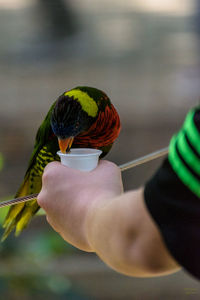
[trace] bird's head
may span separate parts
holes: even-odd
[[[87,93],[76,88],[63,94],[58,98],[52,111],[51,118],[51,126],[54,133],[58,139],[59,147],[62,153],[69,151],[72,145],[74,138],[81,133],[89,129],[89,128],[96,118],[98,114],[98,107],[96,102]]]

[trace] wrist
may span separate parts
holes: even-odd
[[[123,193],[116,193],[112,191],[101,191],[101,193],[96,192],[91,202],[87,205],[85,213],[84,226],[84,234],[87,245],[90,252],[96,252],[95,241],[97,237],[95,232],[98,232],[95,230],[106,225],[101,221],[102,217],[102,214],[105,208],[107,207],[108,203],[112,202],[118,196]]]

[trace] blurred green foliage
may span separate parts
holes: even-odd
[[[80,293],[75,290],[70,281],[66,276],[59,274],[59,270],[57,270],[56,274],[46,271],[45,267],[52,263],[55,260],[65,258],[67,255],[78,254],[79,251],[67,243],[49,226],[44,226],[42,224],[41,228],[35,230],[28,228],[19,238],[15,238],[12,234],[7,240],[0,244],[0,262],[1,266],[0,271],[0,299],[24,300],[43,299],[47,296],[49,300],[58,299],[67,299],[82,300],[86,299]],[[2,223],[9,207],[0,208],[0,226]],[[13,197],[6,197],[0,201],[4,201]],[[0,228],[0,237],[3,232],[3,228]],[[35,216],[35,218],[43,218],[40,216]]]
[[[66,299],[70,292],[70,282],[66,279],[60,276],[42,276],[38,274],[36,275],[31,275],[27,276],[27,275],[14,274],[12,275],[4,277],[0,276],[0,291],[2,299],[34,299],[36,296],[36,299],[44,299],[44,297],[48,297],[48,299]],[[75,299],[81,299],[80,297]],[[57,288],[55,288],[55,283],[56,285]]]
[[[0,276],[0,289],[1,299],[14,300],[42,300],[46,298],[49,300],[64,300],[68,299],[73,300],[84,300],[88,299],[81,295],[79,291],[76,291],[71,288],[71,284],[69,280],[63,276],[53,275],[53,274],[46,276],[37,274],[35,275],[29,275],[14,274],[4,277]]]
[[[0,209],[0,225],[2,225],[3,221],[4,220],[9,208],[10,207],[4,207]],[[5,200],[11,199],[11,197],[7,198],[8,197],[5,198],[0,200],[0,202],[4,201]]]

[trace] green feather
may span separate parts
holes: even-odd
[[[48,139],[52,133],[50,122],[50,118],[54,103],[51,108],[43,122],[38,130],[36,137],[34,149],[32,153],[24,179],[20,187],[15,196],[16,198],[35,193],[39,193],[41,189],[42,183],[42,175],[45,167],[48,163],[59,159],[56,153],[59,149],[56,136],[51,140]],[[9,211],[4,221],[3,226],[5,229],[4,233],[2,237],[2,241],[5,240],[12,230],[16,228],[15,236],[18,236],[23,229],[27,226],[31,219],[34,214],[38,211],[39,207],[36,200],[34,200],[29,202],[17,204],[10,207]]]

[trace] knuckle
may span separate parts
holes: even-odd
[[[114,163],[109,161],[104,161],[107,163],[105,165],[111,173],[113,173],[120,174],[121,172],[119,167]]]
[[[48,170],[44,170],[42,177],[42,180],[43,184],[47,182],[48,182],[48,181],[51,176],[50,172]]]
[[[43,185],[45,183],[52,184],[60,175],[63,171],[63,167],[64,168],[59,162],[50,162],[45,168],[42,177],[42,181]]]
[[[45,198],[42,193],[38,193],[40,194],[37,196],[37,202],[40,207],[43,207],[44,201],[45,203]]]
[[[46,211],[49,210],[49,203],[48,198],[46,193],[42,191],[43,192],[40,192],[37,198],[37,201],[38,205]]]
[[[55,177],[56,167],[54,162],[50,163],[45,167],[42,178],[43,182],[49,181],[50,180]]]
[[[116,177],[116,176],[120,178],[121,176],[121,171],[119,167],[114,163],[106,160],[102,160],[104,161],[100,161],[100,165],[98,171],[100,175],[101,176],[105,176],[107,178],[112,178],[113,176]]]

